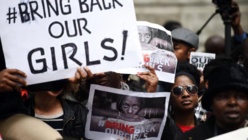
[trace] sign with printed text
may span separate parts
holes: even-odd
[[[177,59],[174,53],[171,32],[167,30],[163,27],[157,24],[141,21],[137,22],[139,38],[142,50],[142,52],[144,64],[151,66],[155,70],[158,77],[160,81],[166,81],[164,82],[174,83],[175,74],[177,65]],[[133,68],[120,70],[116,71],[124,73],[128,71],[129,72],[135,74],[138,72],[143,71],[147,71],[142,64],[137,66]]]
[[[210,61],[214,59],[215,59],[216,55],[212,53],[207,53],[195,52],[191,52],[190,55],[190,64],[192,64],[196,66],[199,70],[203,71],[204,68],[207,63],[208,65],[209,61]]]
[[[134,6],[133,0],[105,0],[101,1],[77,0],[9,0],[0,2],[0,35],[7,68],[16,68],[25,72],[28,76],[26,80],[28,84],[33,84],[73,77],[77,67],[88,66],[93,73],[108,71],[123,68],[127,68],[137,66],[143,62],[142,57],[140,43],[139,43]]]
[[[135,92],[96,85],[91,85],[88,103],[86,105],[89,110],[87,117],[86,130],[85,134],[87,139],[102,140],[124,140],[137,140],[135,139],[144,140],[160,140],[162,135],[163,130],[165,125],[167,116],[170,93],[165,92],[153,93],[152,94],[139,92]]]

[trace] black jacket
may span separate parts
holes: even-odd
[[[175,138],[175,140],[204,140],[208,138],[214,137],[214,136],[219,134],[215,134],[216,132],[215,123],[215,119],[212,115],[210,118],[208,118],[206,122],[199,125],[191,130],[186,132]]]
[[[60,99],[60,100],[62,104],[64,114],[63,119],[63,129],[62,136],[68,138],[85,138],[85,129],[87,114],[87,108],[85,107],[81,104],[77,102],[64,99]],[[35,115],[34,110],[34,98],[30,98],[25,104],[29,111],[29,115],[33,116]]]
[[[169,114],[166,121],[166,124],[163,131],[162,135],[161,140],[172,140],[179,135],[183,134],[183,133],[180,128],[176,125],[174,121]],[[196,116],[195,118],[196,126],[200,124],[201,122],[202,121],[197,121]]]
[[[15,91],[11,92],[1,92],[0,95],[0,120],[6,119],[7,118],[15,114],[27,114],[27,110],[26,110],[22,100],[21,95],[19,92]]]

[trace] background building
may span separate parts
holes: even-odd
[[[200,29],[210,16],[215,12],[216,8],[212,1],[213,0],[134,0],[135,4],[137,20],[142,20],[151,22],[156,23],[162,25],[169,20],[173,20],[180,21],[184,27],[188,28],[196,32]],[[224,25],[222,20],[219,14],[214,17],[202,32],[200,36],[200,45],[199,52],[204,50],[203,46],[205,41],[209,36],[214,35],[220,35],[224,37]],[[248,32],[248,0],[236,0],[239,5],[241,13],[241,24],[244,30]]]

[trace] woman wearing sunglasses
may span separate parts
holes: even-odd
[[[162,137],[162,139],[171,140],[173,140],[176,135],[183,133],[195,127],[199,123],[196,118],[194,114],[195,114],[195,108],[197,107],[198,103],[198,86],[200,82],[200,73],[195,66],[192,65],[186,62],[183,63],[178,63],[175,79],[175,83],[168,87],[170,87],[171,94],[170,103],[170,108],[169,113]]]

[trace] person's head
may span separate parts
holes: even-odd
[[[168,30],[171,31],[175,29],[180,28],[182,27],[181,23],[177,21],[168,21],[164,23],[163,27]]]
[[[198,86],[200,82],[200,73],[195,66],[190,64],[186,62],[182,63],[179,63],[177,69],[176,75],[175,77],[175,81],[171,88],[171,98],[170,102],[173,110],[173,112],[178,112],[193,111],[196,106],[197,108],[198,102]]]
[[[191,51],[192,52],[193,52],[197,51],[199,42],[199,38],[197,34],[188,29],[184,28],[177,28],[172,31],[172,36],[174,48],[174,52],[177,57],[178,61],[189,61]]]
[[[138,28],[139,38],[141,43],[145,43],[148,44],[151,40],[153,36],[152,29],[150,27],[144,26],[138,26]]]
[[[234,64],[236,63],[235,60],[230,57],[221,56],[217,56],[219,57],[215,57],[217,58],[212,60],[207,64],[206,65],[203,70],[203,74],[205,86],[205,88],[208,88],[208,79],[210,74],[212,70],[221,65]]]
[[[68,83],[68,80],[66,79],[61,80],[54,81],[43,83],[31,85],[27,86],[26,89],[30,92],[37,94],[41,94],[40,93],[48,95],[52,97],[58,97],[66,87]]]
[[[228,65],[223,65],[215,68],[209,75],[208,82],[208,88],[202,99],[202,105],[205,110],[211,111],[216,119],[217,124],[223,129],[228,130],[226,131],[234,130],[238,128],[243,127],[245,122],[248,111],[248,78],[247,74],[243,68],[237,64],[226,64]]]
[[[118,100],[117,105],[118,110],[122,112],[123,113],[127,114],[131,114],[136,115],[140,110],[141,109],[143,108],[144,104],[144,100],[142,98],[131,96],[120,96]]]
[[[214,36],[210,36],[206,41],[204,46],[205,48],[205,52],[210,53],[215,53],[217,55],[224,55],[225,53],[225,41],[223,37],[216,35],[212,35]]]

